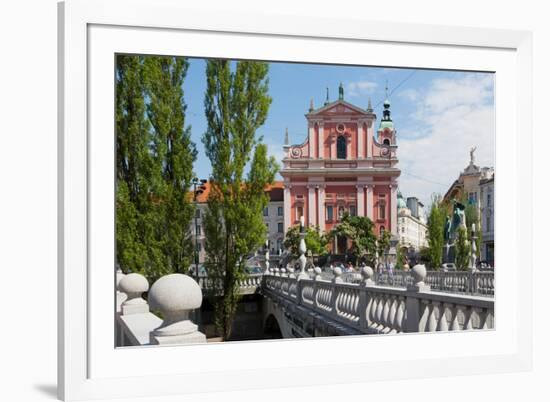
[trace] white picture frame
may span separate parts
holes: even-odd
[[[532,362],[531,326],[532,230],[531,198],[521,196],[532,193],[531,165],[532,129],[531,115],[532,75],[532,35],[528,32],[346,20],[328,20],[296,15],[217,14],[205,6],[190,9],[178,0],[70,0],[59,4],[59,281],[59,354],[58,393],[63,400],[170,395],[174,394],[368,381],[432,376],[491,373],[530,370]],[[369,64],[364,49],[385,54],[384,65],[475,70],[496,71],[496,162],[500,177],[506,177],[506,192],[496,185],[496,227],[499,245],[496,251],[503,275],[497,277],[496,330],[476,333],[408,335],[393,337],[354,337],[264,342],[240,342],[222,345],[116,349],[105,340],[112,339],[113,316],[103,314],[115,304],[111,298],[100,299],[99,293],[114,294],[113,270],[93,268],[113,260],[113,248],[95,241],[113,229],[112,211],[101,202],[112,197],[112,188],[97,179],[113,173],[108,163],[102,167],[96,163],[111,155],[113,116],[101,116],[98,99],[112,105],[114,93],[108,77],[102,70],[115,52],[171,54],[181,53],[179,38],[193,36],[184,55],[204,57],[255,58],[352,64]],[[342,350],[371,350],[367,353],[331,353]],[[510,222],[506,232],[498,228],[506,217]],[[325,55],[317,50],[332,47],[340,49]],[[455,351],[444,348],[451,335]],[[101,138],[94,134],[99,128],[108,132]],[[521,254],[521,276],[515,270]],[[185,368],[173,363],[187,361]],[[396,363],[401,371],[390,370]],[[318,353],[319,347],[330,353]],[[264,355],[264,359],[246,359]]]

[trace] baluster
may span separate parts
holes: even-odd
[[[450,329],[451,331],[455,331],[460,330],[460,325],[458,319],[458,314],[460,310],[460,306],[456,305],[452,308],[452,317]]]
[[[448,304],[444,303],[441,303],[438,308],[440,308],[440,315],[437,326],[437,331],[448,331],[448,323],[446,315]]]

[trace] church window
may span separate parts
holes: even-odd
[[[385,202],[381,201],[380,203],[379,201],[379,211],[378,218],[381,219],[386,219],[386,213]]]
[[[386,138],[386,139],[383,140],[383,144],[385,145],[388,145],[389,147],[390,143],[390,140]]]
[[[343,135],[339,135],[337,139],[337,158],[340,159],[346,159],[347,149],[346,139]]]
[[[333,219],[333,207],[331,206],[327,206],[326,209],[326,220],[328,221],[332,221]]]

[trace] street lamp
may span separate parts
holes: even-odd
[[[206,186],[207,180],[205,179],[199,179],[195,177],[192,179],[193,191],[193,200],[195,208],[195,215],[194,219],[195,225],[195,237],[194,252],[195,274],[196,281],[199,285],[199,265],[198,242],[198,222],[197,209],[197,196],[201,194],[206,190]]]

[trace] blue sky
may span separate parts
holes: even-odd
[[[476,146],[476,163],[483,166],[494,166],[494,78],[492,73],[481,73],[372,67],[341,66],[289,63],[270,63],[269,76],[269,91],[273,99],[266,123],[258,131],[258,135],[262,135],[270,153],[280,160],[283,154],[284,131],[288,128],[291,143],[302,143],[307,135],[307,124],[304,116],[312,98],[316,107],[322,106],[328,86],[330,101],[337,99],[339,82],[343,83],[345,91],[344,100],[366,109],[370,97],[377,116],[377,125],[382,115],[382,103],[385,97],[385,86],[387,80],[390,96],[392,116],[397,132],[399,167],[402,171],[399,186],[404,196],[417,196],[428,206],[432,193],[444,193],[460,172],[468,164],[470,147]],[[194,169],[198,177],[207,178],[210,172],[210,164],[204,153],[201,138],[206,128],[203,105],[205,88],[205,59],[190,59],[190,67],[184,84],[185,100],[188,106],[186,121],[192,128],[192,138],[200,152]]]

